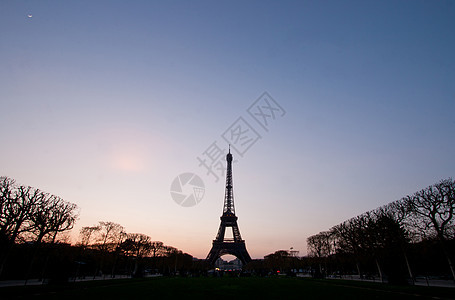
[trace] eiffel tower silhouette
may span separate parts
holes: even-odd
[[[215,240],[213,240],[213,245],[206,259],[211,265],[214,265],[217,259],[223,255],[228,254],[236,256],[244,265],[252,260],[245,246],[245,242],[241,237],[237,222],[237,217],[235,213],[233,191],[232,168],[232,163],[233,157],[230,151],[230,146],[229,148],[229,152],[226,156],[227,164],[226,183],[224,203],[222,216],[220,217],[221,223]],[[225,238],[226,227],[232,227],[233,238],[229,239]]]

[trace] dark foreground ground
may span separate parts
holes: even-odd
[[[230,277],[214,278],[199,277],[197,278],[163,277],[142,279],[127,279],[69,283],[61,285],[27,286],[15,287],[0,287],[0,299],[80,299],[84,300],[93,299],[173,299],[177,298],[186,299],[284,299],[288,298],[307,299],[441,299],[455,299],[455,290],[451,288],[421,287],[417,286],[399,287],[376,283],[357,282],[340,280],[317,280],[306,278],[273,277],[267,278],[248,277],[234,278]]]

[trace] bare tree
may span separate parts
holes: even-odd
[[[408,209],[407,208],[406,202],[402,199],[390,203],[381,207],[376,210],[376,214],[385,215],[392,219],[399,225],[402,230],[400,235],[398,236],[399,240],[398,242],[404,257],[409,276],[414,282],[414,276],[411,267],[406,249],[409,242],[416,239],[416,235],[412,230],[410,225],[412,222],[411,220],[412,218]]]
[[[0,177],[0,241],[3,251],[3,248],[7,243],[10,238],[12,230],[14,226],[15,222],[14,216],[9,213],[10,209],[10,206],[14,205],[17,196],[16,192],[16,188],[15,181],[7,177]]]
[[[78,216],[77,205],[66,201],[59,197],[54,195],[50,195],[46,193],[42,193],[42,195],[30,217],[30,222],[32,231],[36,236],[36,243],[40,244],[45,236],[49,235],[50,237],[51,243],[54,243],[58,233],[64,232],[72,229]]]
[[[9,249],[11,244],[10,242],[13,229],[16,222],[15,221],[14,216],[9,213],[11,207],[15,202],[17,197],[15,181],[7,177],[0,177],[0,275],[1,275],[3,267],[8,255]]]
[[[335,234],[330,231],[324,231],[312,236],[307,239],[307,246],[309,251],[309,255],[317,258],[319,266],[319,273],[323,274],[322,264],[322,260],[326,261],[326,258],[331,255],[334,249],[334,238]]]
[[[115,271],[118,259],[120,255],[121,251],[121,246],[127,236],[127,234],[122,230],[118,235],[117,240],[115,243],[115,247],[114,251],[115,253],[115,257],[114,261],[112,265],[111,275],[111,279],[115,277]]]
[[[324,231],[312,236],[311,236],[307,239],[307,243],[310,256],[321,257],[326,257],[332,254],[333,249],[333,245],[332,240],[333,233],[329,231]]]
[[[39,201],[44,197],[44,193],[37,189],[27,186],[16,186],[14,180],[6,178],[0,182],[2,203],[1,208],[1,230],[2,236],[8,240],[8,243],[14,243],[18,235],[22,232],[30,229],[30,224],[28,224],[30,217]]]
[[[423,235],[431,237],[436,237],[439,241],[448,263],[453,278],[455,281],[455,271],[452,260],[451,255],[448,250],[447,243],[447,239],[454,239],[454,232],[455,222],[454,218],[455,206],[455,182],[449,178],[426,188],[410,196],[406,196],[404,200],[410,213],[413,217],[413,226],[420,230]]]
[[[82,247],[83,251],[84,250],[91,244],[91,241],[95,234],[100,231],[101,227],[99,226],[85,226],[80,229],[80,234],[79,232],[80,238],[80,243]]]
[[[0,182],[0,211],[0,227],[1,248],[0,259],[0,274],[2,273],[4,265],[17,238],[22,232],[29,231],[31,228],[29,223],[31,215],[37,204],[43,196],[43,194],[40,190],[27,186],[17,186],[14,180],[6,177],[1,177]]]
[[[157,241],[152,241],[150,245],[150,249],[152,253],[152,257],[154,258],[158,255],[156,254],[160,255],[165,246],[164,246],[163,242]]]
[[[131,243],[132,247],[132,253],[135,257],[140,258],[141,258],[149,254],[152,246],[151,245],[151,238],[148,236],[144,234],[138,233],[128,233],[127,236],[127,240]]]
[[[337,242],[336,245],[336,251],[339,253],[350,254],[354,259],[358,274],[360,277],[364,276],[360,268],[360,261],[361,257],[367,253],[366,248],[365,238],[366,238],[364,230],[366,228],[367,220],[363,214],[345,221],[342,223],[331,228],[331,230],[336,237]],[[380,275],[381,277],[381,271],[379,271]]]
[[[107,221],[100,221],[98,226],[95,227],[100,229],[93,232],[97,234],[96,238],[98,242],[96,246],[100,251],[101,257],[97,266],[95,270],[94,279],[99,271],[103,272],[103,268],[105,257],[108,252],[114,252],[118,245],[120,239],[120,242],[123,238],[124,232],[124,227],[118,223]]]
[[[135,259],[135,264],[133,272],[133,276],[140,276],[141,271],[140,268],[140,262],[141,258],[149,254],[152,248],[151,243],[151,238],[145,234],[137,233],[128,233],[126,236],[126,240],[123,242],[122,247],[126,253],[132,255]]]
[[[36,258],[41,247],[41,243],[45,237],[51,245],[55,243],[58,234],[72,229],[78,216],[77,205],[63,200],[63,198],[40,191],[37,203],[36,204],[31,212],[27,223],[29,226],[29,232],[36,237],[34,241],[35,245],[34,250],[26,276],[26,280],[27,280],[32,270]],[[47,255],[42,272],[42,276],[44,276],[52,247],[47,247]]]
[[[455,235],[455,221],[453,217],[455,210],[455,182],[450,178],[422,190],[412,195],[360,215],[331,228],[332,244],[336,250],[336,254],[350,254],[356,261],[358,273],[361,274],[359,261],[375,261],[380,277],[384,271],[388,276],[389,282],[403,283],[406,279],[405,270],[401,267],[404,256],[409,277],[413,278],[412,272],[406,249],[411,241],[416,247],[424,239],[437,239],[441,245],[455,281],[454,267],[452,262],[453,256],[449,249],[449,241],[453,242]],[[325,231],[310,237],[307,239],[309,254],[316,257],[324,257],[328,251]]]
[[[382,280],[382,276],[383,268],[388,277],[389,282],[398,283],[404,283],[406,280],[406,276],[400,267],[403,257],[400,255],[403,254],[407,264],[409,273],[412,279],[412,275],[404,248],[404,247],[408,242],[407,233],[403,226],[395,219],[394,215],[383,208],[380,208],[364,214],[367,219],[367,225],[364,230],[365,234],[365,249],[373,256]]]
[[[104,252],[111,250],[114,250],[118,242],[119,238],[124,232],[124,227],[120,224],[108,221],[100,221],[98,226],[100,227],[99,234],[99,239],[100,243],[99,246],[101,251]]]

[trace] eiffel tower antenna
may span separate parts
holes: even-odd
[[[207,261],[214,266],[215,261],[221,256],[226,254],[230,254],[235,256],[245,264],[251,261],[251,258],[247,251],[244,240],[242,240],[237,223],[237,217],[235,214],[233,190],[232,165],[233,157],[230,151],[230,144],[229,146],[229,152],[226,156],[227,165],[226,180],[225,194],[222,217],[220,217],[221,223],[216,238],[213,242],[212,248],[207,257]],[[225,239],[225,232],[227,227],[232,227],[233,239]]]

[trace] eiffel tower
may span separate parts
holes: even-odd
[[[235,215],[233,191],[232,168],[232,162],[233,158],[229,147],[229,152],[226,157],[227,163],[226,183],[224,204],[222,217],[220,217],[221,221],[218,233],[215,240],[213,240],[213,245],[206,259],[211,265],[214,265],[217,259],[223,255],[228,254],[236,256],[244,265],[252,260],[247,251],[244,240],[242,240],[237,223],[237,216]],[[232,227],[233,237],[234,238],[230,239],[225,238],[225,232],[227,227]]]

